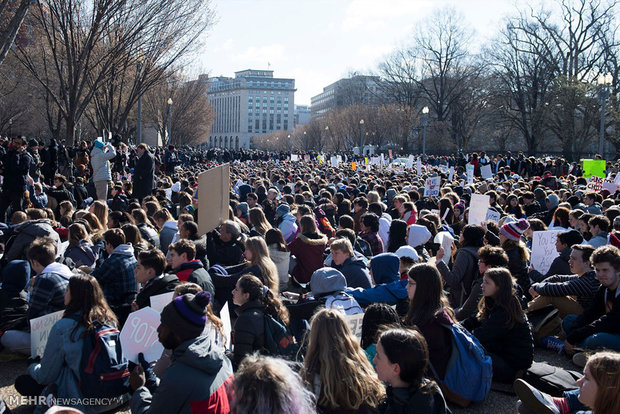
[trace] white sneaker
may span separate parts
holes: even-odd
[[[553,401],[553,397],[540,391],[521,379],[517,379],[513,384],[515,392],[524,406],[529,409],[537,413],[544,414],[561,414],[560,411]]]

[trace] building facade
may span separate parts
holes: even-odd
[[[344,78],[323,88],[323,92],[311,98],[311,117],[316,118],[324,116],[331,110],[359,104],[375,104],[381,102],[382,98],[380,86],[380,78],[376,76],[357,75],[350,78]]]
[[[311,117],[311,108],[307,105],[295,105],[294,116],[295,121],[294,124],[295,126],[300,125],[309,124]]]
[[[215,118],[208,141],[210,147],[237,149],[243,148],[247,149],[251,148],[252,138],[258,136],[284,130],[292,131],[294,127],[294,106],[295,80],[290,78],[273,78],[273,70],[248,70],[235,72],[235,78],[217,77],[211,79],[207,94],[209,101],[213,107]]]

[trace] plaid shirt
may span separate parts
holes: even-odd
[[[372,254],[374,256],[383,253],[383,243],[381,239],[377,233],[368,233],[360,232],[359,237],[368,242],[371,248]]]
[[[65,308],[64,302],[65,292],[69,283],[69,279],[56,273],[44,273],[36,276],[29,302],[28,319],[32,319],[61,310]]]
[[[137,284],[134,273],[137,262],[133,254],[129,255],[124,254],[112,253],[102,264],[91,273],[98,281],[103,291],[105,298],[110,306],[116,307],[124,305],[129,305],[135,300],[137,293]]]

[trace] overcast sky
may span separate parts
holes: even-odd
[[[247,69],[267,69],[269,63],[275,77],[295,78],[297,90],[295,97],[295,104],[310,104],[310,98],[321,92],[323,88],[354,71],[365,73],[375,70],[379,62],[392,50],[407,43],[415,27],[429,17],[435,9],[451,5],[461,12],[466,23],[476,30],[477,48],[497,31],[503,16],[516,13],[515,0],[438,0],[432,1],[416,0],[212,0],[218,20],[211,30],[199,57],[193,66],[191,73],[207,73],[211,76],[234,76],[235,71]]]

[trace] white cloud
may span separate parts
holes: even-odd
[[[348,7],[342,25],[342,30],[346,32],[362,29],[367,30],[377,30],[386,27],[386,21],[396,17],[410,16],[414,18],[432,7],[432,2],[423,0],[391,0],[387,1],[365,0],[352,0]]]
[[[215,53],[220,52],[227,52],[233,50],[234,46],[234,41],[232,38],[228,38],[223,42],[219,44],[218,44],[213,48],[213,52]]]
[[[265,66],[269,62],[273,65],[276,61],[280,62],[288,60],[287,59],[284,53],[285,49],[284,45],[280,44],[274,44],[257,47],[258,46],[250,46],[240,53],[234,54],[232,55],[232,59],[236,61],[248,62],[249,64],[253,64],[256,62],[264,62]]]

